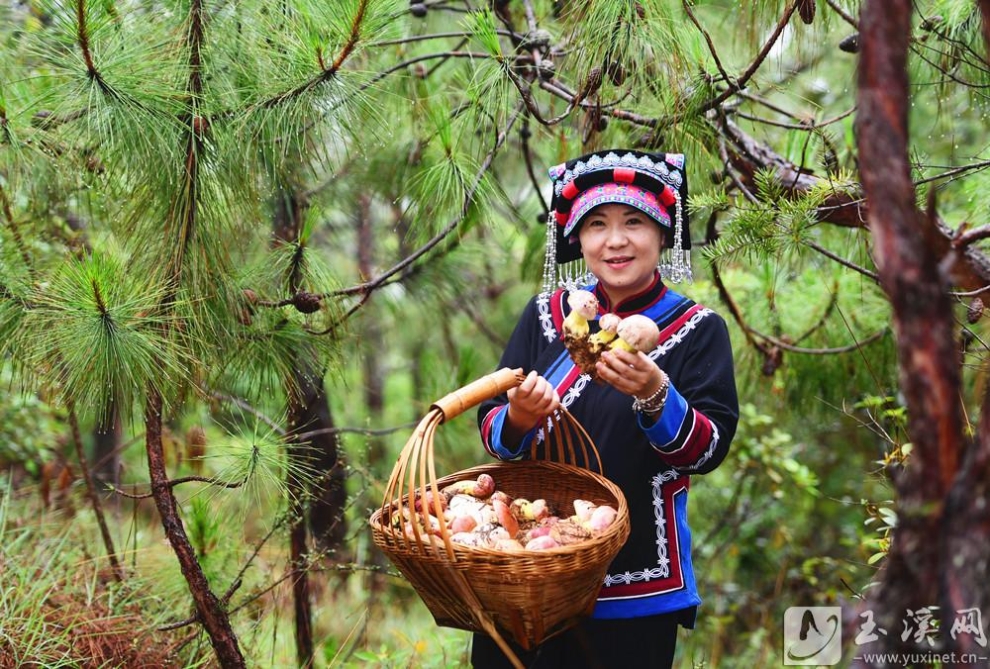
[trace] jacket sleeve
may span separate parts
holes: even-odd
[[[676,378],[671,378],[666,402],[662,411],[652,425],[646,425],[641,414],[638,419],[652,446],[661,458],[676,470],[686,473],[706,473],[716,468],[725,457],[737,427],[739,411],[731,348],[727,328],[722,318],[712,313],[693,334],[686,360]]]
[[[499,368],[521,368],[525,374],[532,370],[542,346],[543,331],[545,318],[541,320],[537,296],[530,300],[519,319],[499,362]],[[504,460],[520,459],[528,453],[537,431],[535,428],[527,433],[519,445],[513,448],[506,447],[501,440],[502,430],[508,407],[508,396],[504,394],[484,402],[478,408],[478,422],[484,447],[493,457]]]

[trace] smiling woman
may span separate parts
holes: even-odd
[[[610,203],[598,205],[583,220],[578,236],[581,252],[589,271],[598,278],[601,287],[613,303],[618,303],[633,295],[644,291],[653,283],[664,241],[658,225],[638,208],[625,204]]]
[[[561,669],[648,667],[658,669],[672,666],[679,626],[692,628],[700,598],[693,571],[687,509],[689,475],[711,472],[724,459],[736,428],[739,414],[730,344],[725,323],[716,313],[669,289],[666,284],[691,277],[686,254],[691,242],[683,206],[687,194],[683,155],[610,150],[585,156],[550,169],[555,192],[548,224],[544,290],[527,304],[498,366],[528,370],[525,382],[479,407],[478,418],[484,444],[493,457],[507,460],[527,458],[544,451],[548,416],[563,406],[583,425],[601,454],[604,475],[619,486],[628,503],[632,532],[608,570],[591,617],[531,651],[513,649],[528,668]],[[565,331],[609,343],[593,367],[583,370],[567,349]],[[491,638],[475,635],[471,659],[476,669],[511,667]],[[622,348],[611,343],[622,338],[615,325],[647,318],[650,332],[643,349]]]

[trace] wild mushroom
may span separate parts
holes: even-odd
[[[599,331],[590,335],[589,342],[592,350],[599,351],[604,349],[608,344],[614,340],[617,335],[617,327],[622,319],[617,315],[613,313],[606,313],[601,316],[598,321],[600,329]]]
[[[624,318],[617,326],[617,338],[611,343],[610,348],[621,348],[630,352],[641,351],[645,353],[650,351],[659,344],[659,328],[653,320],[645,316],[637,314]]]
[[[588,321],[596,317],[598,308],[598,301],[594,294],[589,291],[581,290],[575,290],[568,295],[567,302],[571,309],[563,324],[564,335],[576,338],[585,338],[589,331]]]

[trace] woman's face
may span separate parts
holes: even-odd
[[[590,271],[597,277],[608,296],[615,304],[645,290],[651,285],[659,260],[664,238],[659,225],[638,209],[622,204],[611,203],[600,205],[587,214],[579,229],[578,236],[583,257]]]

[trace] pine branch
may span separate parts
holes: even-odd
[[[525,163],[528,176],[535,192],[539,198],[544,217],[549,216],[549,206],[545,200],[542,193],[542,186],[535,173],[533,162],[533,154],[529,140],[532,134],[529,128],[528,119],[524,119],[523,126],[520,131],[521,147]]]
[[[2,183],[0,183],[0,209],[2,212],[8,228],[10,230],[16,246],[26,269],[30,272],[33,265],[27,246],[21,234],[13,213],[8,195]]]
[[[2,94],[0,94],[0,144],[13,144],[13,135],[9,126],[9,122]],[[0,89],[0,93],[2,93],[2,89]]]
[[[804,244],[813,249],[819,253],[844,266],[870,279],[875,283],[879,283],[879,276],[876,272],[869,270],[846,259],[832,252],[815,242],[808,240]]]
[[[754,328],[747,326],[748,331],[755,336],[783,350],[810,355],[834,355],[857,351],[890,333],[890,329],[885,327],[862,339],[846,346],[819,348],[810,348],[797,346],[774,336],[762,333]]]
[[[259,107],[265,109],[272,109],[302,96],[335,77],[349,56],[353,53],[359,42],[361,37],[360,31],[363,20],[368,7],[368,0],[360,0],[356,13],[352,21],[350,35],[331,64],[320,72],[317,76],[291,90],[287,91],[260,103]]]
[[[652,136],[646,140],[647,145],[652,145],[661,129],[677,124],[684,120],[688,115],[699,115],[718,108],[735,94],[742,90],[756,73],[773,49],[797,8],[799,0],[794,0],[786,9],[761,49],[743,73],[737,79],[728,78],[726,82],[727,86],[725,90],[706,101],[701,102],[697,108],[668,115],[654,120],[652,127]]]
[[[168,480],[162,443],[162,399],[154,390],[149,390],[146,406],[146,448],[152,491],[167,538],[175,553],[195,603],[197,614],[210,639],[221,666],[240,669],[246,666],[227,612],[211,589],[182,524],[177,503]]]
[[[181,477],[169,478],[167,484],[169,488],[174,488],[186,483],[194,482],[205,483],[212,487],[224,489],[234,489],[241,488],[250,481],[251,473],[247,473],[244,478],[238,481],[227,481],[217,476],[209,477],[198,475],[192,475]],[[125,491],[114,485],[108,485],[109,489],[116,494],[126,498],[138,500],[143,499],[150,499],[156,494],[152,491],[144,493],[130,493]]]
[[[734,116],[755,122],[785,129],[807,132],[814,132],[822,128],[838,122],[853,115],[856,111],[855,106],[837,115],[823,121],[819,122],[812,118],[804,119],[797,123],[789,123],[768,119],[737,110],[732,111]],[[752,100],[761,100],[757,97],[742,91],[739,97],[745,97]],[[783,113],[789,113],[783,110],[779,110]]]
[[[517,108],[498,136],[495,145],[484,158],[470,188],[466,191],[460,213],[438,233],[414,252],[375,278],[355,286],[322,295],[326,298],[360,295],[361,299],[341,319],[324,330],[312,334],[323,335],[332,333],[346,320],[370,299],[373,292],[387,283],[390,278],[412,266],[417,260],[429,252],[453,232],[466,217],[472,205],[474,196],[481,184],[495,156],[507,137],[509,132],[521,113],[521,108]]]
[[[89,42],[89,37],[86,20],[86,5],[85,0],[76,0],[76,7],[77,33],[77,42],[81,50],[88,75],[102,85],[102,77],[96,68],[90,51]]]
[[[846,22],[858,31],[859,27],[858,21],[851,15],[846,12],[836,0],[825,0],[828,6],[840,16]]]
[[[204,121],[197,115],[203,93],[202,68],[202,47],[204,32],[202,0],[192,0],[189,10],[189,27],[187,33],[187,47],[189,51],[188,74],[186,87],[187,97],[187,110],[182,121],[186,129],[185,168],[183,172],[184,183],[179,195],[180,221],[176,253],[168,272],[174,290],[180,285],[184,259],[194,237],[199,204],[199,177],[200,155],[203,149]],[[172,301],[170,295],[166,302]]]
[[[981,240],[990,238],[990,225],[985,225],[978,228],[970,230],[962,231],[952,240],[952,245],[953,249],[963,249]]]
[[[374,429],[351,427],[341,427],[325,428],[304,432],[295,436],[295,439],[301,442],[305,442],[316,436],[346,434],[346,433],[359,434],[367,436],[386,436],[398,432],[407,430],[416,425],[418,421],[412,422],[388,428]]]
[[[838,303],[839,292],[838,287],[835,283],[830,291],[830,296],[828,304],[815,324],[806,329],[804,333],[794,338],[794,343],[798,344],[816,332],[824,328],[828,319],[835,309]]]
[[[415,35],[395,39],[374,41],[368,43],[367,47],[391,46],[442,39],[455,38],[469,38],[474,34],[470,32],[460,31],[456,32],[432,33]],[[514,39],[522,36],[511,31],[505,30],[496,30],[496,33],[501,36],[506,36]]]
[[[682,0],[682,6],[690,20],[702,35],[709,51],[724,82],[731,84],[731,78],[723,66],[711,36],[705,28],[701,24],[694,12],[691,5],[692,0]]]

